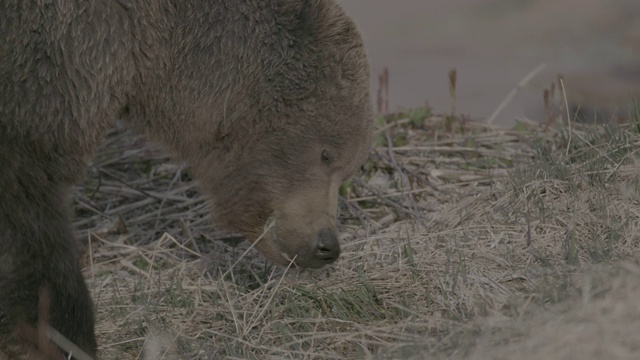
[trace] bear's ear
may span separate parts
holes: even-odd
[[[355,29],[352,23],[336,0],[280,0],[278,3],[278,11],[277,22],[282,28],[286,29],[293,38],[298,39],[303,39],[309,37],[320,36],[321,40],[326,40],[331,41],[343,34],[354,30]]]
[[[312,27],[317,21],[320,8],[324,7],[323,0],[285,0],[280,2],[280,9],[279,13],[281,22],[296,38],[308,34]]]
[[[304,9],[312,7],[312,2],[319,2],[316,0],[281,0],[279,4],[282,13],[290,13],[294,18],[298,17],[296,15],[300,14]]]
[[[349,39],[356,30],[352,21],[347,17],[345,12],[336,0],[300,0],[296,2],[298,6],[298,13],[293,31],[296,38],[312,37],[317,41],[331,44],[343,38]]]

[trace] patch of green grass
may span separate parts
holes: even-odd
[[[412,126],[419,128],[424,128],[424,121],[434,115],[433,114],[431,108],[424,106],[426,107],[419,107],[408,111],[407,115],[411,122]]]
[[[382,300],[376,288],[371,284],[364,280],[354,288],[335,291],[328,291],[321,289],[312,289],[302,286],[295,287],[291,297],[287,299],[286,303],[281,305],[280,311],[288,317],[303,318],[307,317],[311,314],[319,316],[361,323],[369,323],[390,320],[398,320],[407,316],[396,308],[388,308]]]

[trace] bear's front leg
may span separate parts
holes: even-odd
[[[37,332],[24,331],[25,328],[37,329],[42,323],[38,317],[39,304],[43,294],[47,297],[48,324],[89,355],[95,358],[97,348],[94,329],[95,318],[91,298],[82,274],[79,259],[79,247],[74,238],[70,221],[65,210],[63,192],[49,191],[36,192],[32,188],[0,193],[0,338],[4,343],[0,345],[5,350],[15,344],[29,342],[34,345],[35,339],[26,337]]]

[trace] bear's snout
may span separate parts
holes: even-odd
[[[316,247],[315,258],[322,261],[325,264],[330,264],[334,262],[339,257],[340,253],[340,245],[335,231],[328,229],[323,229],[318,232],[316,239]]]

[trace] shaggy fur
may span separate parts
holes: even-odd
[[[38,292],[42,287],[49,294],[51,326],[94,357],[96,353],[93,306],[78,263],[82,248],[74,238],[68,205],[68,188],[80,179],[85,164],[117,117],[166,146],[191,165],[194,174],[213,201],[215,223],[231,231],[243,233],[255,242],[269,220],[273,225],[255,247],[270,260],[282,265],[293,259],[298,266],[318,268],[337,259],[340,250],[335,233],[338,185],[365,159],[371,139],[371,118],[368,64],[360,35],[352,22],[333,0],[215,0],[211,1],[127,0],[66,1],[0,0],[0,223],[0,335],[8,336],[19,322],[37,324]]]

